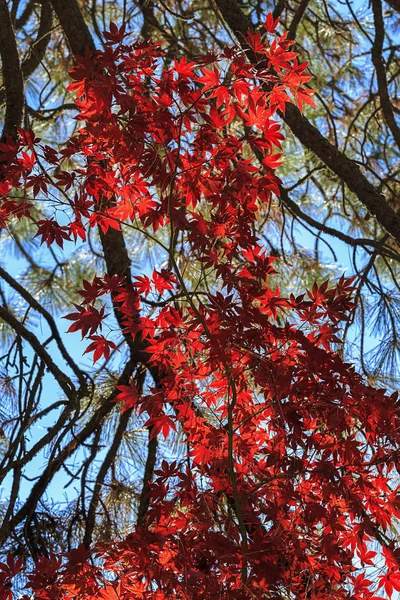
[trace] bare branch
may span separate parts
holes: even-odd
[[[16,41],[6,0],[0,0],[0,54],[2,62],[3,82],[5,87],[6,101],[6,111],[1,140],[4,141],[7,136],[16,137],[17,129],[21,124],[23,115],[24,99],[24,94],[23,81]]]
[[[144,526],[145,522],[145,517],[149,507],[150,499],[148,493],[149,493],[150,485],[153,476],[156,460],[157,450],[158,444],[157,437],[151,437],[152,433],[152,428],[148,427],[149,437],[147,451],[147,457],[145,467],[141,494],[139,504],[137,518],[137,525]]]
[[[295,201],[291,199],[286,189],[282,186],[280,186],[280,196],[283,202],[289,209],[292,214],[316,229],[340,240],[352,247],[360,247],[365,250],[368,246],[375,249],[377,256],[378,254],[387,255],[391,258],[398,261],[400,260],[400,255],[394,254],[392,249],[384,247],[381,242],[366,238],[356,238],[346,234],[341,231],[318,221],[303,211],[301,209]]]
[[[116,407],[114,400],[118,392],[115,389],[103,402],[91,418],[84,426],[81,431],[71,439],[56,457],[54,455],[56,444],[49,459],[46,467],[33,487],[28,497],[23,505],[17,513],[7,522],[4,521],[0,533],[0,545],[7,539],[11,531],[34,511],[49,483],[57,471],[63,466],[65,462],[97,429],[103,422],[106,417]],[[136,365],[136,361],[129,361],[126,365],[118,381],[118,384],[127,385]]]
[[[378,90],[382,110],[387,124],[399,149],[400,147],[400,129],[396,121],[394,114],[393,107],[390,100],[387,81],[385,64],[382,56],[382,52],[384,40],[384,25],[381,0],[372,0],[372,6],[374,18],[375,32],[375,37],[372,49],[372,61],[374,65],[377,78]]]
[[[49,0],[41,0],[41,11],[40,22],[36,38],[30,49],[29,56],[22,62],[21,69],[24,80],[30,77],[44,58],[47,47],[50,40],[53,21],[53,12]]]
[[[301,0],[299,5],[290,24],[288,31],[288,39],[294,39],[296,35],[298,27],[303,17],[308,5],[311,0]]]
[[[29,330],[11,313],[3,306],[0,305],[0,318],[10,325],[18,335],[29,343],[34,351],[38,354],[54,377],[69,400],[75,404],[77,399],[77,391],[74,385],[68,376],[62,371],[61,371],[43,345],[35,335]]]
[[[88,548],[91,543],[96,520],[96,512],[100,499],[101,489],[107,474],[116,457],[119,448],[128,424],[132,412],[132,408],[123,412],[121,412],[118,425],[114,435],[112,443],[108,451],[98,472],[88,511],[86,521],[85,535],[84,536],[83,542]]]
[[[20,284],[8,273],[0,265],[0,277],[17,292],[21,295],[21,296],[29,305],[46,319],[53,337],[56,342],[61,355],[77,377],[83,393],[87,393],[87,379],[84,373],[77,365],[67,351],[59,333],[57,326],[53,318],[47,310]]]
[[[385,0],[388,5],[395,11],[400,13],[400,0]]]
[[[33,11],[35,3],[34,0],[29,0],[19,18],[17,18],[15,24],[15,28],[18,29],[22,28],[26,23],[31,15]]]

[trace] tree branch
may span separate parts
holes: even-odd
[[[158,441],[156,436],[151,438],[152,427],[148,427],[149,437],[146,463],[145,466],[142,488],[139,504],[137,518],[137,525],[141,526],[145,526],[145,516],[148,510],[150,502],[149,494],[150,484],[153,476],[156,460]]]
[[[79,433],[73,437],[57,456],[50,456],[46,467],[40,477],[32,488],[30,494],[21,508],[8,523],[4,522],[0,532],[0,545],[7,539],[11,531],[27,517],[32,513],[47,487],[52,478],[65,462],[75,451],[80,446],[92,435],[101,424],[105,418],[115,407],[113,401],[119,391],[114,390],[103,402]],[[118,385],[127,385],[136,366],[136,362],[131,360],[126,365],[118,381]]]
[[[291,213],[299,219],[304,221],[309,225],[322,232],[340,240],[352,247],[360,247],[364,249],[368,246],[375,249],[376,253],[387,256],[394,260],[400,261],[400,255],[395,255],[391,249],[383,247],[380,242],[366,238],[356,238],[346,234],[339,230],[319,222],[309,215],[302,211],[296,202],[290,198],[287,190],[282,186],[280,186],[280,197],[283,203],[287,206]]]
[[[40,22],[36,38],[31,47],[29,55],[22,63],[21,68],[24,81],[31,76],[43,59],[45,55],[46,49],[50,40],[53,21],[53,12],[49,0],[41,0],[41,11]]]
[[[388,5],[394,10],[399,13],[400,13],[400,0],[385,0]]]
[[[53,318],[43,306],[20,284],[6,271],[0,266],[0,277],[18,293],[28,304],[31,308],[35,310],[45,318],[48,324],[53,337],[62,356],[77,378],[83,393],[88,393],[87,386],[87,378],[83,372],[73,360],[67,351],[59,333],[57,326]]]
[[[277,4],[275,6],[272,14],[275,21],[278,18],[280,18],[283,11],[285,7],[285,0],[278,0]]]
[[[21,124],[23,115],[24,99],[24,92],[23,81],[16,41],[6,0],[0,0],[0,54],[2,62],[3,83],[5,87],[6,103],[6,111],[2,134],[0,140],[5,141],[6,137],[11,136],[14,140],[17,134],[17,129]]]
[[[308,5],[311,0],[301,0],[299,5],[290,24],[288,31],[288,39],[292,40],[296,37],[297,29],[303,17]]]
[[[31,15],[33,11],[35,3],[34,0],[29,0],[19,18],[17,18],[15,24],[15,28],[18,29],[22,28],[26,23]]]
[[[375,32],[374,42],[372,48],[372,61],[375,69],[377,80],[379,97],[382,110],[385,120],[389,128],[399,149],[400,147],[400,129],[397,124],[389,95],[388,86],[386,78],[386,69],[382,54],[384,39],[384,23],[382,9],[381,0],[372,0],[372,6],[374,18]]]
[[[51,0],[52,5],[74,55],[85,56],[85,50],[94,51],[96,48],[92,37],[77,3],[75,0]]]
[[[121,412],[118,425],[111,445],[98,472],[88,511],[86,521],[85,533],[83,541],[86,547],[90,546],[96,521],[96,512],[100,499],[101,489],[108,471],[114,461],[122,440],[132,413],[132,408],[123,412]]]
[[[77,391],[74,385],[68,376],[60,370],[53,360],[49,353],[45,349],[43,345],[34,334],[30,331],[13,315],[5,307],[0,305],[0,318],[10,325],[16,333],[18,335],[23,339],[25,339],[36,353],[43,361],[69,400],[75,404],[77,399]]]

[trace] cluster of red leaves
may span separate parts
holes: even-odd
[[[390,473],[400,469],[400,405],[396,397],[371,388],[334,352],[340,321],[347,319],[351,308],[352,281],[341,279],[335,287],[316,286],[305,296],[283,298],[271,279],[276,273],[252,229],[260,206],[280,191],[275,170],[283,137],[273,115],[288,102],[311,103],[305,64],[299,65],[287,39],[249,34],[248,44],[260,60],[258,70],[236,49],[226,49],[221,57],[209,55],[194,62],[181,59],[167,69],[160,69],[161,49],[148,43],[123,44],[123,32],[112,26],[105,50],[80,59],[72,73],[82,127],[58,155],[25,132],[18,145],[11,142],[0,148],[10,165],[1,185],[3,195],[22,182],[36,193],[52,183],[46,174],[32,174],[31,155],[20,154],[21,146],[33,147],[51,165],[57,165],[58,188],[69,191],[71,223],[58,228],[55,219],[38,223],[38,234],[49,244],[86,236],[87,227],[120,228],[121,222],[156,232],[164,228],[170,235],[169,254],[170,268],[136,276],[128,287],[123,277],[103,277],[84,283],[82,306],[66,317],[74,322],[69,329],[90,338],[95,361],[113,347],[100,333],[106,310],[94,305],[108,293],[123,316],[124,333],[139,342],[151,365],[162,377],[162,383],[141,396],[133,382],[118,389],[123,408],[146,412],[153,437],[179,427],[189,454],[184,465],[164,461],[152,481],[146,527],[139,527],[124,540],[93,550],[96,560],[91,561],[83,547],[61,558],[41,559],[29,577],[29,587],[43,600],[79,598],[181,600],[277,598],[378,600],[381,587],[388,594],[400,589],[399,550],[387,535],[394,518],[400,517],[400,497]],[[215,278],[212,290],[201,295],[189,289],[174,257],[175,233],[183,235],[187,253]],[[60,171],[61,160],[77,154],[87,158],[86,164],[73,172]],[[28,204],[2,205],[3,217],[28,215]],[[164,298],[152,315],[143,309],[150,294]],[[264,28],[272,35],[276,24],[270,16]],[[367,570],[376,564],[380,569],[371,582]],[[252,151],[263,154],[260,167]],[[3,566],[4,582],[8,583],[8,567]],[[179,305],[170,298],[184,298]],[[7,586],[1,597],[8,598]]]

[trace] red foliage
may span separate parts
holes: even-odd
[[[400,406],[396,396],[371,388],[335,351],[339,325],[352,311],[352,282],[344,279],[330,289],[327,282],[300,297],[283,298],[273,278],[277,274],[253,230],[260,206],[279,193],[279,181],[273,170],[279,165],[282,135],[274,115],[289,102],[312,104],[305,64],[299,65],[286,37],[271,38],[277,24],[268,16],[265,36],[249,34],[248,42],[260,59],[260,70],[249,64],[237,49],[227,49],[222,57],[205,57],[196,63],[181,59],[165,70],[160,69],[161,48],[149,43],[123,44],[124,31],[112,25],[104,51],[78,59],[70,89],[76,91],[81,129],[58,155],[24,132],[18,145],[2,143],[0,150],[10,163],[1,183],[2,195],[31,179],[35,156],[23,152],[29,138],[36,154],[57,167],[58,179],[35,173],[34,188],[55,185],[69,191],[71,224],[58,226],[54,215],[37,223],[38,233],[47,244],[76,239],[77,231],[99,225],[104,232],[123,223],[139,228],[153,237],[158,230],[169,231],[169,269],[136,275],[132,286],[116,275],[84,282],[82,306],[66,317],[74,322],[68,331],[79,331],[92,341],[87,350],[107,357],[114,344],[98,334],[106,309],[93,306],[107,293],[123,316],[124,333],[141,342],[151,367],[162,375],[162,384],[141,396],[135,385],[119,386],[117,398],[127,408],[147,413],[152,436],[179,428],[189,452],[185,464],[163,462],[152,481],[146,523],[123,540],[87,551],[82,547],[61,558],[40,559],[28,582],[36,597],[45,600],[76,598],[186,600],[286,598],[307,599],[377,599],[380,587],[388,594],[400,589],[399,550],[387,535],[392,521],[400,516],[400,497],[390,473],[400,469]],[[189,289],[174,255],[175,234],[184,234],[187,254],[216,280],[208,293]],[[78,154],[87,158],[86,165],[68,174],[59,169],[63,159]],[[2,205],[2,223],[12,214],[27,217],[30,205]],[[12,562],[0,566],[5,600],[11,595],[7,586],[16,568]],[[150,295],[158,309],[150,314],[143,309]],[[370,564],[379,566],[381,573],[370,580]],[[237,127],[225,129],[235,120]]]

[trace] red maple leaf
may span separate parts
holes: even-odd
[[[102,356],[107,360],[110,356],[111,350],[118,350],[117,345],[113,342],[107,339],[102,336],[95,335],[91,335],[89,339],[93,342],[88,346],[84,352],[84,354],[91,352],[94,352],[93,359],[93,363],[97,362]]]
[[[117,385],[115,389],[119,390],[119,394],[115,398],[115,402],[123,402],[122,413],[130,408],[137,407],[139,399],[139,394],[136,385],[132,379],[129,386],[123,385]]]
[[[82,340],[88,333],[90,336],[94,335],[97,329],[102,329],[103,320],[108,316],[105,313],[105,308],[104,306],[99,310],[94,307],[89,305],[87,308],[74,304],[77,312],[62,317],[68,320],[75,321],[69,328],[67,332],[73,332],[81,330],[82,334]]]
[[[202,87],[203,92],[218,86],[220,82],[219,73],[215,66],[213,70],[205,68],[202,69],[203,76],[197,77],[197,81],[203,84],[203,89]]]
[[[61,226],[53,219],[43,219],[38,221],[37,222],[38,230],[35,237],[42,236],[41,243],[42,245],[45,241],[48,247],[54,242],[62,248],[64,244],[64,240],[70,240],[69,227],[67,226]]]

